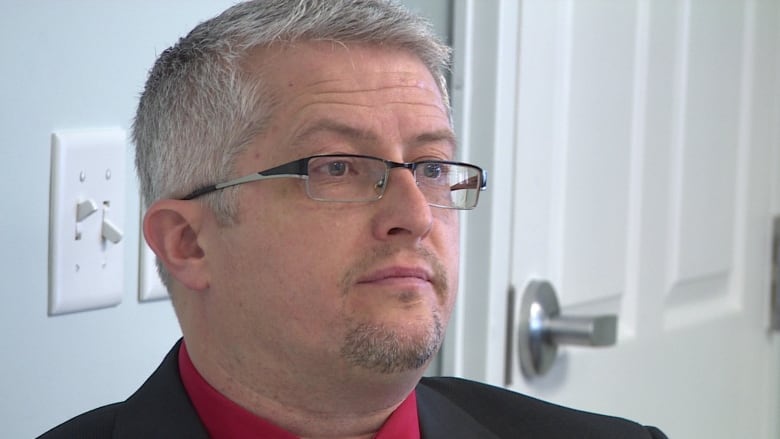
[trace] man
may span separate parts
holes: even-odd
[[[577,412],[476,383],[452,379],[421,379],[424,370],[439,349],[453,305],[458,281],[458,210],[475,208],[486,174],[476,166],[457,162],[444,74],[449,54],[426,23],[394,3],[378,0],[265,0],[240,4],[200,26],[161,55],[150,74],[133,127],[141,189],[147,204],[143,233],[156,255],[184,336],[142,388],[126,401],[87,413],[45,434],[44,438],[296,438],[379,438],[664,437],[660,432],[628,421]]]

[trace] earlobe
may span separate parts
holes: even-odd
[[[157,201],[148,208],[143,220],[143,232],[147,242],[171,276],[188,289],[199,291],[205,290],[209,285],[209,279],[204,249],[199,244],[199,235],[203,222],[203,209],[198,203],[166,199]]]

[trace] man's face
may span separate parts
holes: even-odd
[[[240,214],[236,225],[223,228],[213,226],[214,232],[204,246],[211,274],[208,304],[212,331],[225,359],[243,367],[284,368],[293,375],[319,369],[326,373],[392,373],[421,370],[439,347],[455,299],[458,267],[458,212],[429,206],[408,169],[392,169],[384,198],[374,202],[332,203],[308,199],[303,180],[291,178],[267,180],[242,185],[239,190]],[[405,52],[366,46],[345,46],[323,42],[255,53],[246,67],[261,70],[277,101],[271,121],[237,161],[236,177],[316,154],[363,154],[399,162],[429,159],[453,160],[454,142],[448,116],[434,78],[417,58]]]

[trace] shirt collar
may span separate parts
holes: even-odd
[[[246,439],[259,437],[271,439],[299,439],[294,435],[266,420],[257,416],[230,400],[215,389],[201,376],[194,366],[187,352],[186,345],[182,342],[179,354],[179,369],[184,387],[208,433],[214,439]],[[414,390],[396,409],[385,422],[374,439],[420,439],[420,434],[416,396]]]

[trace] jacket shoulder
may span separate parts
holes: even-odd
[[[501,388],[458,378],[422,378],[419,388],[428,389],[442,396],[470,415],[478,422],[495,432],[501,437],[537,437],[556,438],[589,437],[624,439],[666,439],[665,435],[659,430],[653,427],[645,427],[629,420],[577,410],[557,405]]]
[[[75,417],[41,435],[38,439],[69,439],[73,438],[94,439],[107,439],[113,436],[116,414],[119,407],[122,403],[117,403],[98,408]]]

